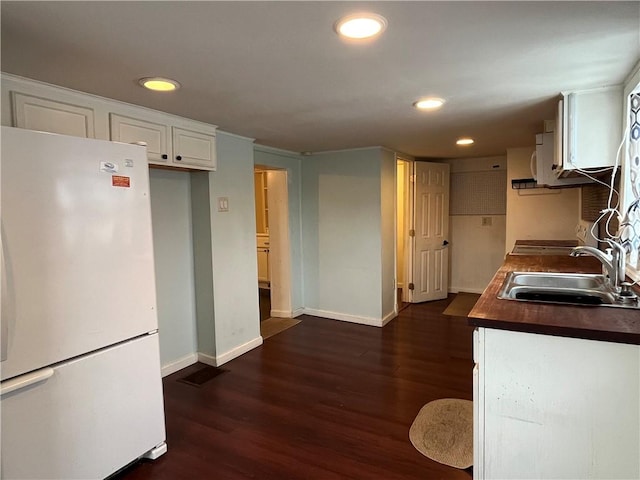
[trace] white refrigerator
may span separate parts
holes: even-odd
[[[0,476],[3,480],[24,479],[102,479],[141,457],[155,458],[166,451],[163,401],[160,365],[147,159],[145,147],[2,127],[0,167],[0,206],[2,253],[0,400],[1,459]]]

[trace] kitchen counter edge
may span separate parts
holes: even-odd
[[[497,272],[468,316],[469,324],[474,326],[549,335],[640,345],[640,310],[597,306],[584,306],[551,304],[498,299],[498,294],[507,274],[512,271],[571,272],[580,273],[601,273],[601,263],[594,258],[545,255],[543,256],[507,255],[504,264]]]

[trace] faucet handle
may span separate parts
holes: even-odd
[[[626,254],[626,250],[624,246],[620,243],[610,238],[608,238],[604,241],[611,247],[607,249],[607,251],[612,250],[612,249],[618,253],[623,255]]]

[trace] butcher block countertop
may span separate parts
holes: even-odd
[[[498,299],[498,294],[507,274],[512,271],[532,271],[586,273],[601,273],[601,264],[596,258],[547,255],[508,255],[503,265],[498,271],[468,316],[470,325],[499,329],[578,338],[640,345],[640,309],[629,309],[598,306],[585,306],[550,304]]]

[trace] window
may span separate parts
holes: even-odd
[[[621,209],[622,221],[619,232],[621,241],[630,253],[627,258],[628,273],[635,281],[640,281],[640,143],[640,65],[638,65],[625,86],[624,95],[626,105],[625,111],[624,128],[626,140],[622,157],[623,185]]]

